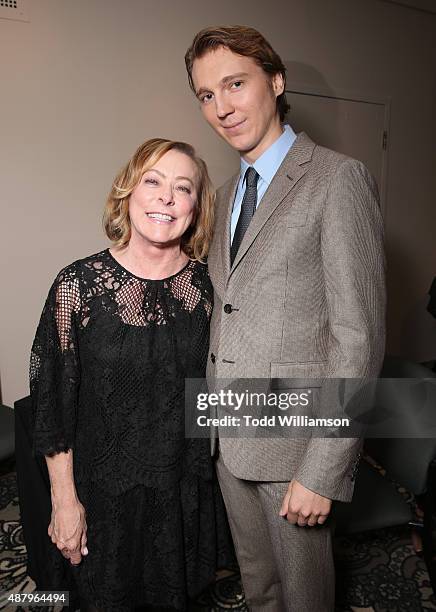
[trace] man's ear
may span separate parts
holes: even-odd
[[[279,72],[273,75],[271,79],[272,86],[275,96],[277,97],[283,93],[284,91],[285,85],[283,75]]]

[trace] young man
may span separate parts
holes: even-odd
[[[197,34],[185,57],[190,84],[208,123],[241,157],[240,171],[217,192],[215,233],[209,256],[209,268],[216,296],[211,328],[208,376],[214,378],[361,378],[377,376],[384,354],[384,311],[385,307],[383,233],[376,186],[363,164],[317,145],[303,133],[296,135],[290,126],[282,124],[288,108],[285,96],[285,68],[279,56],[260,33],[249,27],[231,26],[205,29]],[[220,436],[217,471],[228,513],[248,606],[255,612],[310,612],[331,611],[334,607],[334,577],[330,527],[324,524],[330,512],[332,500],[350,501],[360,444],[358,439],[299,438],[295,439],[231,438]]]

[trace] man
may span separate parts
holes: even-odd
[[[215,232],[209,255],[209,268],[215,292],[215,304],[212,318],[208,377],[225,379],[250,378],[372,377],[378,374],[384,351],[384,263],[382,245],[382,226],[375,184],[362,163],[316,145],[303,133],[296,136],[291,127],[282,125],[288,107],[285,96],[285,68],[280,58],[260,33],[248,27],[232,26],[206,29],[197,34],[185,57],[189,80],[207,122],[241,157],[241,170],[217,192]],[[246,599],[250,610],[266,612],[334,610],[334,578],[330,527],[324,524],[330,512],[332,500],[350,501],[360,440],[318,438],[302,439],[228,438],[220,436],[217,470],[235,543]]]

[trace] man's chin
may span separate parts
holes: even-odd
[[[247,141],[247,139],[241,136],[230,137],[224,134],[222,136],[225,141],[242,156],[243,155],[249,153],[254,148],[251,142]]]

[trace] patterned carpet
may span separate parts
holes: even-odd
[[[423,560],[415,554],[408,528],[401,528],[363,534],[350,538],[341,537],[335,540],[335,557],[337,576],[337,612],[413,612],[436,610],[436,600],[432,592],[428,575]],[[19,518],[18,498],[15,471],[10,471],[0,476],[0,610],[9,612],[40,611],[44,608],[20,607],[11,606],[6,596],[12,592],[32,592],[36,586],[26,573],[26,550]],[[192,605],[192,612],[247,611],[237,570],[231,569],[220,573],[215,584]],[[46,607],[46,612],[52,612],[56,609]]]

